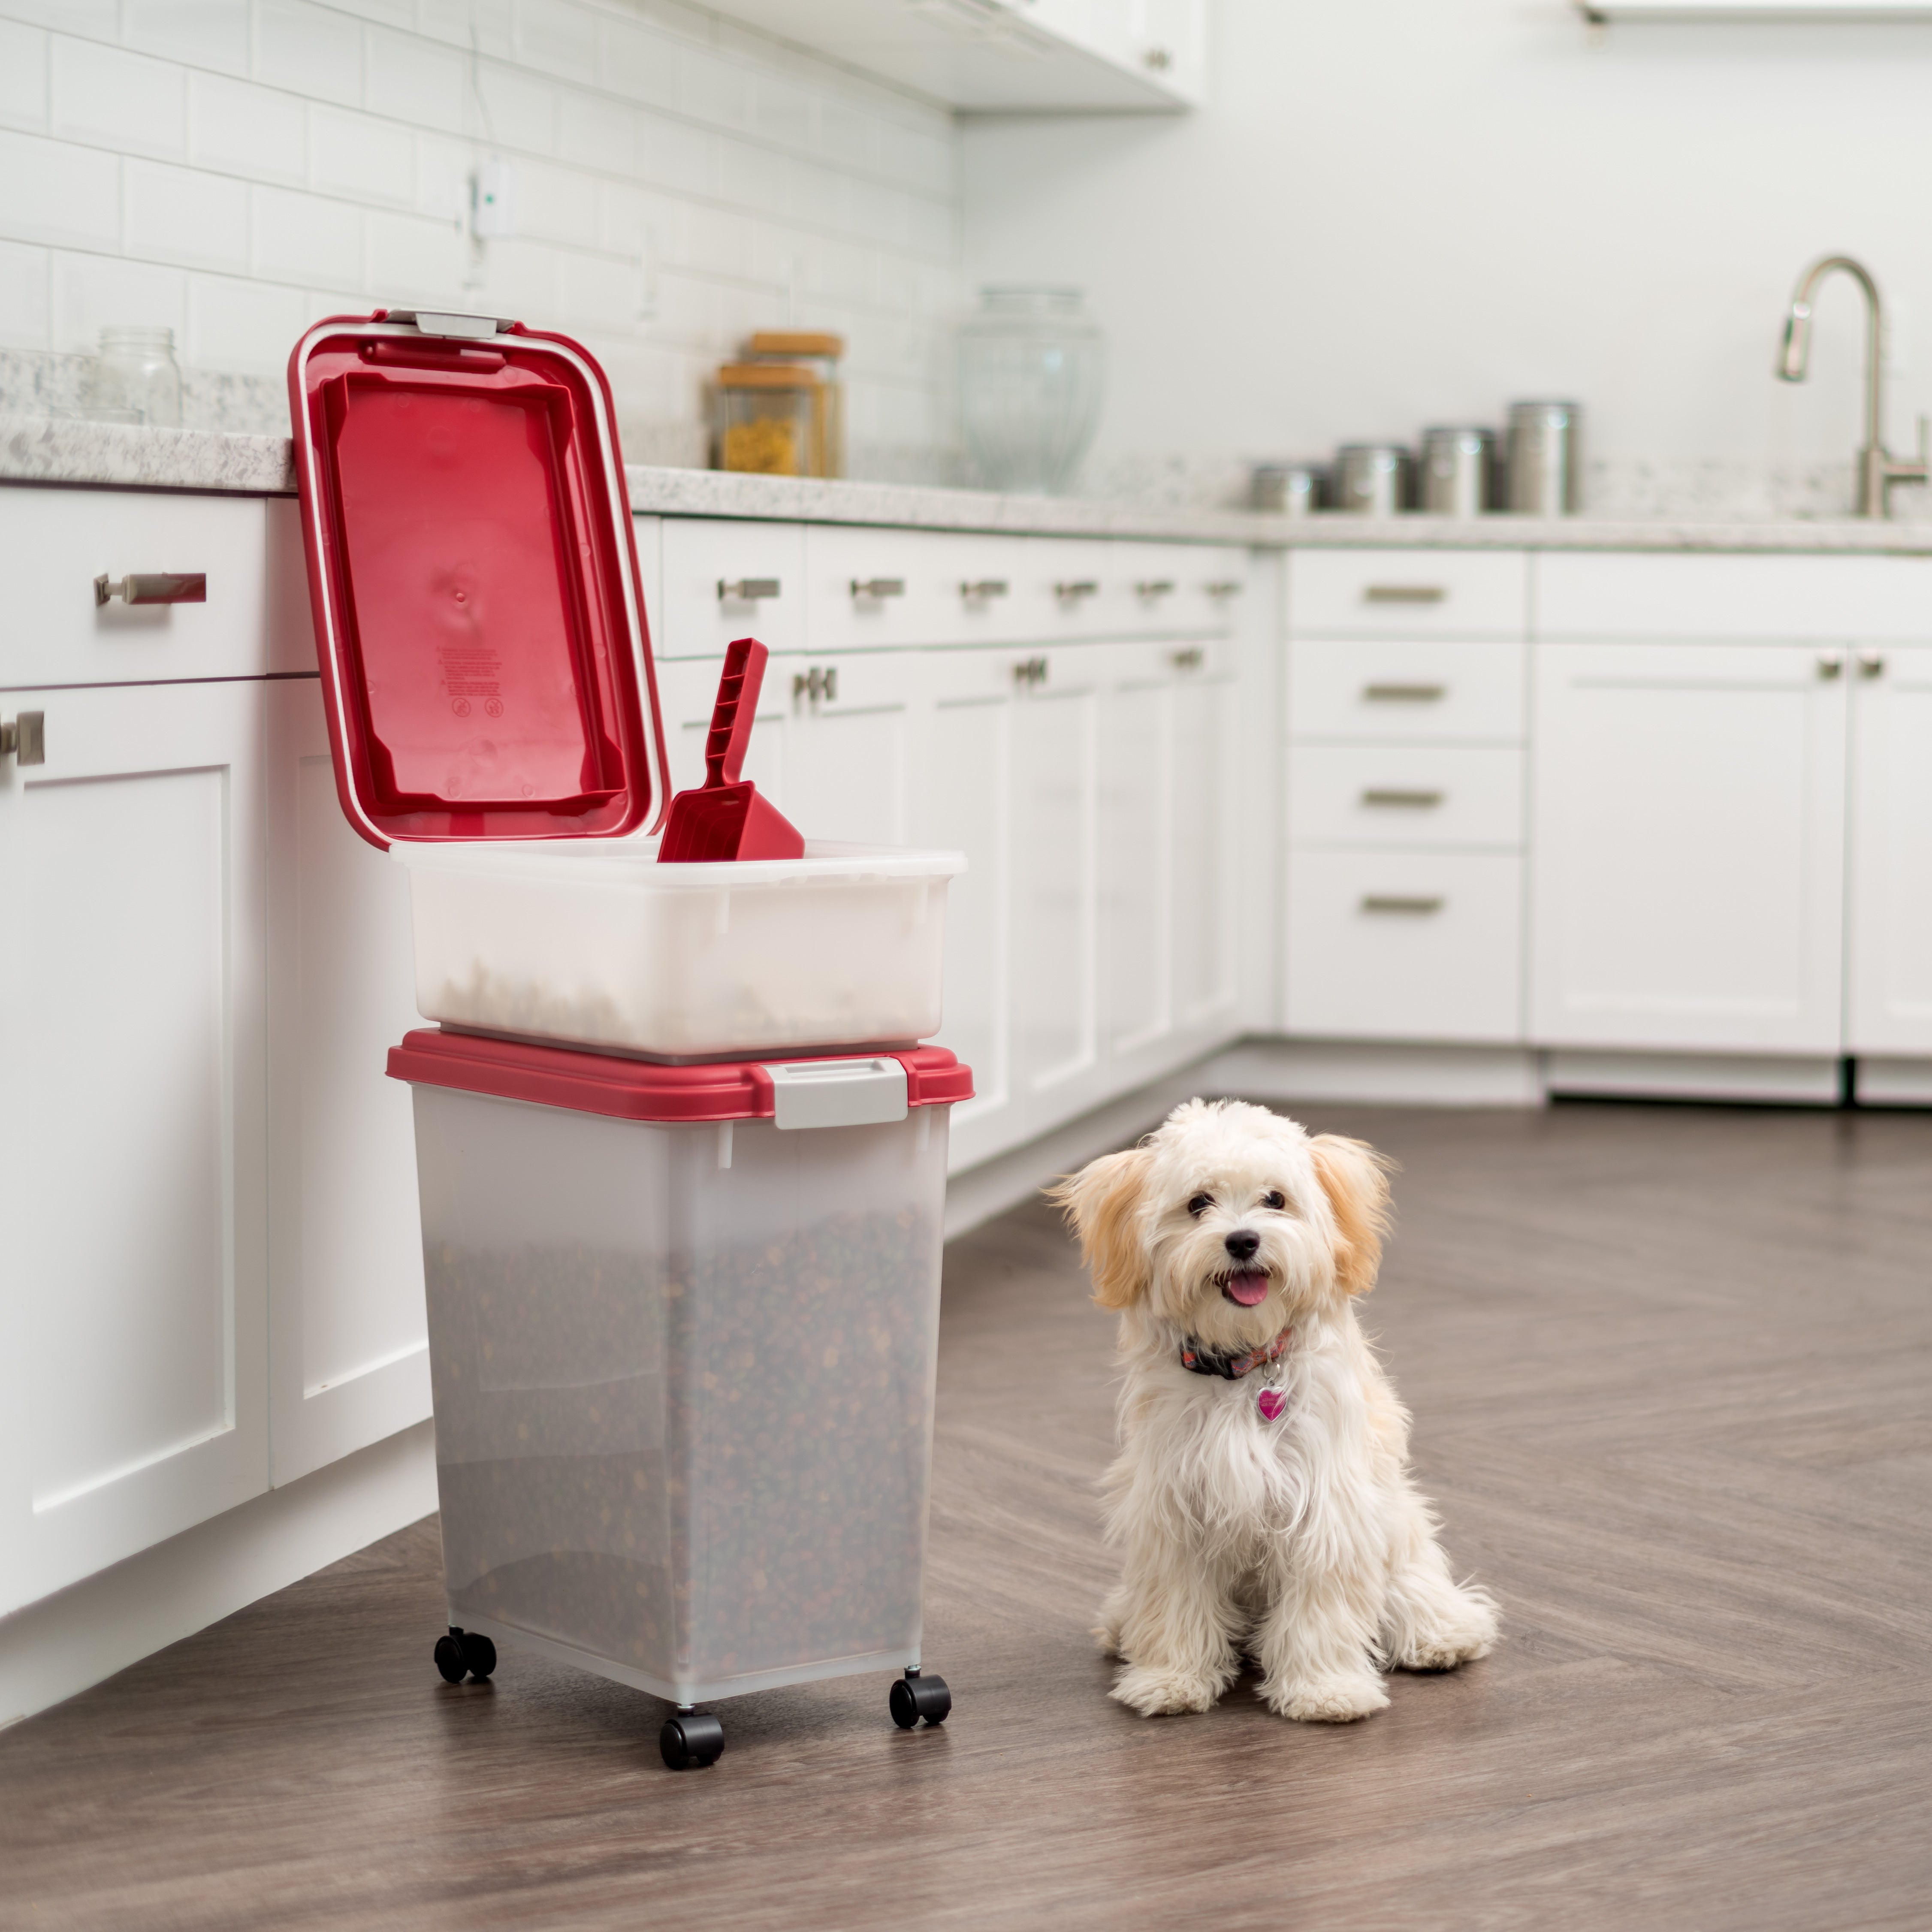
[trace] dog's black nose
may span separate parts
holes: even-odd
[[[1241,1230],[1228,1234],[1226,1238],[1225,1246],[1230,1256],[1237,1262],[1246,1262],[1252,1259],[1261,1246],[1260,1237],[1252,1231]]]

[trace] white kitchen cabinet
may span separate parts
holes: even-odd
[[[1524,552],[1429,549],[1298,550],[1288,562],[1290,631],[1294,637],[1520,640],[1527,634],[1530,560]]]
[[[1932,1059],[1932,648],[1865,647],[1855,656],[1858,674],[1852,687],[1851,797],[1845,1050],[1852,1054]]]
[[[1845,841],[1846,654],[1788,644],[1624,644],[1538,646],[1534,728],[1530,1036],[1542,1046],[1832,1055],[1841,1051],[1842,918]]]
[[[0,1222],[8,1231],[0,1299],[0,1612],[35,1599],[258,1494],[268,1486],[265,1120],[265,683],[230,682],[35,692],[45,722],[45,764],[0,760],[0,1052],[8,1096],[0,1126]],[[12,718],[25,700],[4,692],[0,712]]]
[[[420,1230],[410,1090],[386,1075],[387,1051],[421,1022],[414,1008],[408,880],[402,868],[352,831],[339,805],[318,680],[283,680],[268,687],[268,1196],[272,1475],[279,1485],[421,1420],[430,1413]]]
[[[658,659],[720,658],[728,643],[741,636],[755,636],[774,652],[795,652],[806,648],[805,532],[797,524],[698,518],[664,519],[658,544],[662,592],[658,605],[650,613],[654,654]]]

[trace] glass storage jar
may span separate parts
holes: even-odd
[[[100,350],[85,383],[84,413],[92,419],[178,428],[182,420],[181,372],[173,357],[172,328],[157,326],[107,326],[100,331]]]
[[[716,466],[724,470],[800,476],[824,475],[820,434],[824,420],[820,383],[811,370],[801,366],[775,363],[743,363],[721,367],[716,381],[717,428]]]
[[[982,482],[994,488],[1032,493],[1058,493],[1069,488],[1096,428],[1102,395],[1105,342],[1102,332],[1084,313],[1081,290],[1050,286],[991,286],[981,290],[981,306],[962,329],[960,358],[962,427],[966,448]]]
[[[782,362],[808,368],[818,380],[817,442],[820,464],[810,473],[834,478],[845,475],[844,386],[840,376],[840,362],[844,352],[844,339],[836,333],[789,330],[754,332],[746,346],[742,358],[746,363]]]

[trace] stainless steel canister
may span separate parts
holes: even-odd
[[[1343,446],[1338,450],[1334,472],[1334,506],[1340,511],[1362,515],[1390,517],[1408,507],[1412,457],[1407,448],[1394,444],[1375,443]]]
[[[1294,516],[1309,514],[1322,506],[1325,492],[1326,472],[1319,465],[1268,464],[1255,466],[1252,477],[1251,502],[1255,509]]]
[[[1492,430],[1478,428],[1436,427],[1424,431],[1420,466],[1420,507],[1424,512],[1459,517],[1475,516],[1496,506],[1496,436]]]
[[[1508,503],[1512,512],[1549,517],[1574,514],[1580,506],[1581,406],[1571,402],[1525,402],[1511,404],[1508,411]]]

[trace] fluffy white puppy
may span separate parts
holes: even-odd
[[[1496,1638],[1497,1610],[1485,1592],[1456,1582],[1436,1537],[1436,1520],[1406,1472],[1408,1417],[1358,1324],[1353,1302],[1374,1284],[1388,1222],[1387,1162],[1364,1143],[1306,1130],[1257,1105],[1191,1101],[1136,1148],[1100,1158],[1052,1190],[1079,1234],[1099,1305],[1120,1312],[1120,1455],[1106,1478],[1108,1534],[1126,1558],[1098,1634],[1123,1665],[1112,1695],[1145,1715],[1208,1709],[1234,1678],[1245,1652],[1262,1672],[1258,1693],[1276,1712],[1302,1720],[1352,1721],[1386,1706],[1384,1669],[1444,1670],[1487,1653]]]

